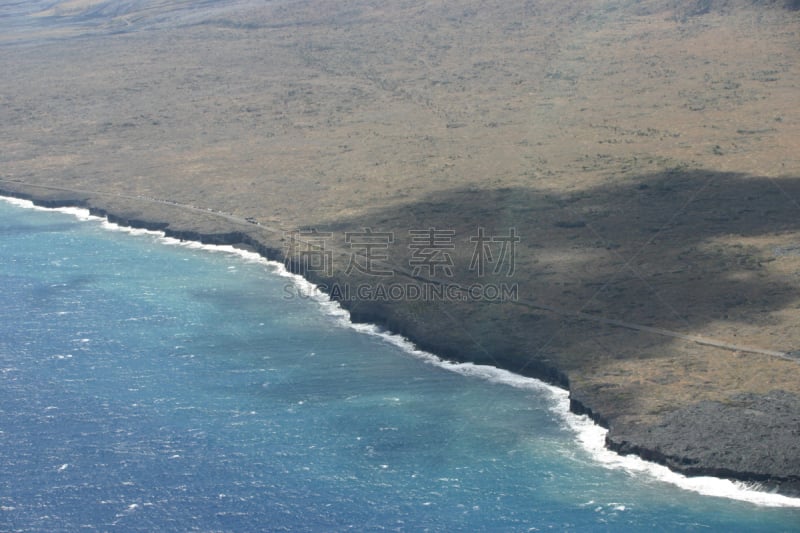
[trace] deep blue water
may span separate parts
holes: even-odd
[[[277,275],[270,266],[231,254],[165,244],[156,236],[109,231],[98,221],[81,222],[69,214],[24,209],[0,203],[0,531],[58,531],[86,529],[130,531],[356,530],[509,531],[564,530],[789,531],[800,527],[800,509],[767,507],[683,490],[648,474],[608,468],[582,447],[557,407],[559,396],[525,379],[514,386],[441,368],[378,336],[355,332],[313,299],[285,299],[288,278]]]

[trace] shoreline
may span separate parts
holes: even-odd
[[[682,469],[680,459],[627,441],[615,441],[609,437],[610,421],[592,409],[584,399],[575,397],[566,373],[546,365],[528,365],[523,372],[516,372],[499,364],[495,366],[449,355],[441,357],[416,339],[394,331],[386,317],[363,312],[357,313],[348,305],[354,302],[338,302],[320,290],[309,272],[296,272],[285,268],[284,252],[276,243],[266,243],[242,229],[218,233],[207,233],[189,228],[172,229],[170,221],[152,221],[145,218],[131,218],[92,204],[91,196],[107,196],[131,202],[148,202],[205,213],[235,223],[252,225],[248,229],[274,233],[281,232],[226,214],[155,199],[130,197],[97,192],[87,193],[88,198],[70,198],[70,189],[31,185],[14,182],[18,190],[9,190],[0,186],[0,196],[29,201],[35,206],[47,209],[71,208],[86,209],[88,213],[122,229],[143,230],[161,233],[165,238],[212,247],[230,246],[258,256],[270,264],[283,266],[283,271],[277,274],[292,277],[295,284],[302,282],[307,285],[304,289],[319,292],[318,303],[330,303],[347,316],[345,325],[363,333],[379,336],[430,363],[466,375],[475,375],[512,386],[521,386],[508,381],[509,376],[521,380],[536,379],[537,388],[547,387],[556,402],[554,409],[564,421],[576,434],[580,445],[607,468],[619,468],[652,476],[657,479],[703,495],[727,498],[765,506],[786,507],[800,507],[800,480],[777,479],[754,472],[722,471],[695,465]],[[60,197],[37,196],[31,188],[62,192]],[[502,378],[492,375],[480,375],[485,369],[491,369],[490,374],[503,374]],[[563,399],[557,400],[555,390],[564,391]]]

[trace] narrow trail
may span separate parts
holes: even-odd
[[[641,332],[688,341],[701,345],[714,347],[730,351],[764,355],[800,363],[800,353],[794,352],[790,353],[731,343],[717,339],[682,333],[666,329],[596,316],[585,312],[559,308],[529,300],[522,300],[506,302],[511,304],[542,311],[550,312],[558,315]],[[76,189],[43,185],[34,185],[21,182],[4,180],[0,179],[0,184],[7,183],[17,187],[36,188],[92,196],[103,196],[169,206],[196,213],[215,216],[236,224],[251,228],[255,227],[277,235],[285,235],[287,230],[266,225],[224,212],[152,197]],[[423,282],[438,283],[438,281],[414,275],[404,269],[388,264],[383,265],[409,277]],[[468,293],[468,287],[455,283],[449,283]]]

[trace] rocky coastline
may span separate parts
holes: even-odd
[[[326,290],[358,321],[377,324],[444,358],[492,365],[568,388],[572,408],[608,428],[607,447],[650,459],[689,475],[715,475],[755,483],[791,496],[800,494],[800,157],[799,56],[800,11],[795,0],[510,1],[491,6],[477,0],[412,3],[338,2],[171,2],[167,1],[22,2],[0,19],[0,70],[14,74],[0,77],[0,194],[31,199],[46,207],[77,206],[122,225],[158,230],[179,239],[244,247],[281,262]],[[349,286],[383,290],[392,285],[434,291],[434,299],[386,298],[337,290]],[[385,247],[355,246],[347,237],[376,231]],[[376,249],[385,280],[362,263]],[[509,288],[506,299],[467,290]],[[317,240],[315,246],[292,241],[300,233]],[[330,263],[309,269],[308,255]],[[444,298],[435,295],[443,286],[453,290]]]
[[[402,334],[422,349],[454,361],[491,364],[568,389],[570,393],[570,411],[586,415],[608,430],[606,444],[609,449],[624,455],[633,454],[688,476],[711,476],[752,483],[762,489],[800,498],[800,396],[779,389],[770,394],[742,394],[723,401],[703,401],[673,410],[653,424],[631,423],[628,416],[619,416],[620,409],[601,394],[593,394],[591,389],[576,387],[570,378],[571,372],[548,360],[528,359],[523,369],[517,358],[504,355],[502,350],[477,351],[469,348],[469,339],[443,334],[439,327],[425,328],[416,327],[402,302],[383,303],[343,300],[339,303],[351,312],[351,319],[356,322],[376,324],[392,332]],[[149,199],[128,199],[109,207],[101,195],[70,193],[67,189],[45,188],[18,183],[0,182],[0,195],[28,200],[45,208],[76,207],[88,209],[91,214],[123,226],[164,232],[168,237],[207,244],[243,247],[271,260],[285,262],[290,269],[316,283],[323,281],[316,272],[304,270],[297,261],[287,259],[280,235],[272,235],[248,221],[225,220],[212,213],[219,223],[213,230],[208,230],[208,223],[199,222],[195,227],[184,218],[180,224],[173,224],[175,212],[187,208],[178,204],[160,204],[156,210],[161,216],[140,217],[132,216],[137,204],[153,204]]]

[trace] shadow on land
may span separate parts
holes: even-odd
[[[420,265],[411,231],[430,229],[451,231],[451,237],[443,236],[438,257],[448,253],[452,261],[452,276],[435,266],[433,277],[425,266],[418,272],[439,282],[476,283],[518,283],[519,300],[688,334],[701,331],[711,323],[727,323],[734,326],[765,327],[780,325],[773,312],[798,308],[800,293],[800,179],[755,177],[710,171],[677,171],[619,179],[614,184],[558,194],[533,188],[443,191],[417,202],[371,212],[356,219],[313,222],[307,225],[330,233],[330,240],[346,248],[345,233],[368,229],[391,233],[394,241],[378,253],[390,255],[388,262],[405,273]],[[404,306],[414,317],[381,302],[360,302],[352,308],[355,315],[388,315],[380,321],[392,329],[411,336],[445,356],[489,363],[501,362],[507,368],[524,372],[533,356],[545,359],[558,356],[558,367],[569,370],[573,359],[581,367],[582,354],[555,355],[573,348],[576,340],[570,333],[569,316],[542,312],[510,302],[409,302]],[[519,237],[512,275],[508,275],[507,261],[496,275],[493,271],[501,252],[499,243],[491,244],[495,262],[480,276],[470,268],[477,247],[473,239],[481,226],[487,236],[507,236],[513,227]],[[784,342],[761,348],[788,351],[800,348]],[[357,276],[358,281],[385,283],[386,278]],[[551,338],[556,329],[563,333],[544,347],[542,339]],[[398,313],[406,316],[396,324],[391,317]],[[364,254],[351,243],[350,252]]]

